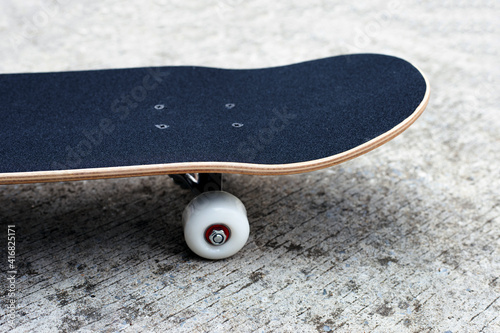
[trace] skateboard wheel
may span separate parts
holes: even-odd
[[[190,202],[183,212],[183,221],[184,235],[187,245],[193,252],[202,257],[209,259],[221,259],[229,257],[237,253],[247,242],[249,235],[249,225],[246,210],[242,202],[236,197],[226,192],[220,191],[203,192]]]

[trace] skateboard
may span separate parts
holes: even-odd
[[[226,258],[238,252],[245,244],[249,235],[249,225],[244,206],[238,198],[221,190],[221,174],[228,173],[262,175],[281,175],[308,172],[336,165],[361,155],[389,141],[407,129],[420,115],[428,103],[430,91],[428,81],[419,69],[403,59],[380,54],[350,54],[309,61],[280,67],[253,69],[226,69],[186,66],[96,70],[49,73],[0,74],[0,184],[68,181],[155,175],[171,175],[175,182],[199,194],[185,209],[183,215],[184,234],[188,245],[196,254],[209,259]]]

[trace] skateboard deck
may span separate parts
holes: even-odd
[[[430,87],[423,74],[407,61],[391,56],[372,54],[353,54],[333,57],[273,68],[240,70],[185,66],[99,70],[48,73],[0,74],[0,184],[28,183],[186,173],[233,173],[271,175],[302,173],[328,167],[351,159],[378,147],[406,130],[422,113],[429,100]]]

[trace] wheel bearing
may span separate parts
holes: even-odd
[[[225,243],[226,243],[230,236],[230,231],[228,227],[222,224],[215,224],[208,227],[205,233],[205,237],[206,241],[215,246],[219,246],[224,244]]]

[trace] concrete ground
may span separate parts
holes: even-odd
[[[175,1],[167,0],[129,1],[1,1],[0,19],[0,72],[7,73],[187,64],[233,68],[267,67],[345,53],[374,52],[400,56],[418,65],[429,77],[432,89],[430,105],[419,120],[407,132],[373,152],[338,166],[307,174],[277,177],[226,175],[224,189],[240,197],[247,207],[251,226],[250,240],[241,252],[230,259],[214,262],[197,258],[185,246],[180,225],[181,212],[193,195],[177,187],[167,176],[0,187],[0,214],[3,255],[0,331],[27,332],[114,331],[137,332],[329,332],[500,332],[500,100],[498,92],[500,77],[500,5],[498,1],[355,1],[290,1],[278,3],[260,0]],[[7,225],[16,225],[15,295],[8,297]],[[12,299],[17,306],[12,313],[7,306]]]

